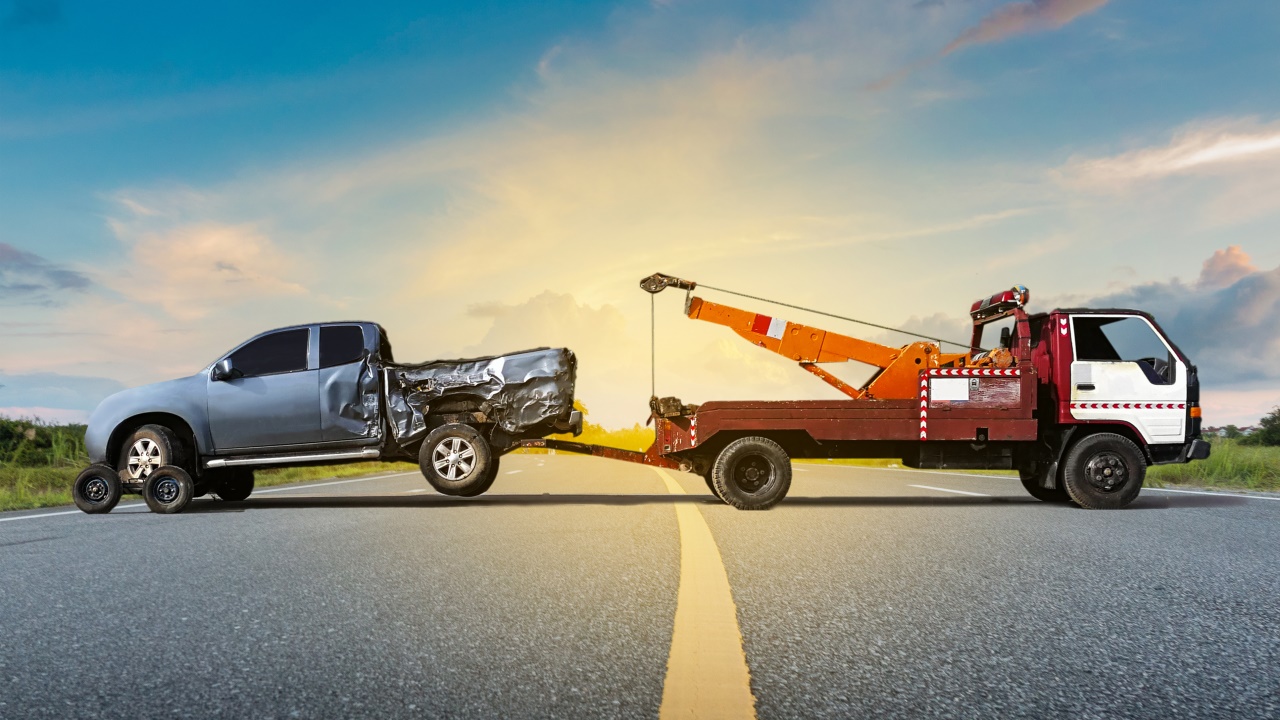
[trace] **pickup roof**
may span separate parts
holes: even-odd
[[[409,365],[394,363],[390,344],[382,327],[372,322],[332,322],[265,331],[233,349],[191,377],[127,389],[102,401],[89,420],[85,441],[92,463],[116,470],[122,491],[141,492],[155,511],[176,512],[191,498],[212,492],[225,499],[241,500],[253,490],[252,468],[383,460],[418,461],[431,485],[447,495],[474,495],[486,491],[497,471],[497,458],[524,440],[564,432],[581,433],[582,415],[572,408],[577,360],[569,349],[537,349],[500,356]],[[178,480],[151,493],[147,480],[161,467]]]

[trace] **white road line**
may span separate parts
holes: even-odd
[[[73,510],[71,511],[63,511],[30,515],[16,517],[0,518],[0,522],[6,522],[56,516],[64,515],[81,514],[81,510]]]
[[[277,488],[262,490],[254,490],[253,495],[281,492],[307,490],[313,488],[369,481],[409,475],[415,475],[421,473],[413,472],[405,472],[392,474],[358,478],[352,479],[310,484],[296,487]]]
[[[1280,500],[1280,497],[1272,496],[1267,496],[1239,493],[1223,492],[1201,491],[1183,490],[1164,488],[1147,487],[1143,489],[1145,490],[1186,494],[1207,495],[1212,496],[1242,498],[1264,500]]]
[[[523,471],[518,469],[516,470],[511,470],[506,472],[507,475],[516,474],[521,472]]]
[[[413,490],[406,491],[406,494],[424,493],[428,491],[424,488],[411,489]]]
[[[920,485],[908,485],[911,487],[929,490],[972,496],[991,497],[988,494],[966,491]]]

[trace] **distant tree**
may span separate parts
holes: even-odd
[[[1231,424],[1224,427],[1224,437],[1235,440],[1241,438],[1243,435],[1238,426]]]
[[[1251,445],[1280,446],[1280,407],[1277,407],[1261,419],[1257,430],[1242,440],[1243,443]]]

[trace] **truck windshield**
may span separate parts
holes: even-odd
[[[1154,384],[1169,384],[1173,382],[1175,365],[1172,353],[1152,328],[1143,318],[1135,316],[1115,317],[1097,316],[1078,316],[1073,319],[1075,332],[1076,359],[1082,361],[1115,362],[1137,362]]]

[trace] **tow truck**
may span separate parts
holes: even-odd
[[[1138,497],[1149,465],[1207,459],[1210,445],[1201,438],[1198,370],[1148,313],[1136,310],[1075,308],[1028,314],[1029,290],[1020,285],[979,300],[971,305],[972,334],[965,352],[943,353],[941,341],[924,338],[894,347],[710,301],[692,294],[698,283],[659,273],[640,280],[641,289],[655,295],[669,288],[685,291],[685,316],[725,327],[754,345],[790,359],[846,396],[842,399],[790,401],[713,401],[693,406],[673,397],[651,397],[650,408],[656,439],[644,452],[552,439],[529,440],[524,444],[698,473],[716,497],[739,510],[763,510],[782,502],[791,486],[791,458],[890,458],[916,469],[1016,469],[1026,492],[1044,502],[1069,502],[1088,509],[1119,509]],[[875,371],[861,386],[853,387],[819,365],[849,362],[870,364]],[[995,347],[984,348],[984,329],[1003,324]]]

